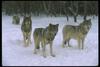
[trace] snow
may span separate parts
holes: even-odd
[[[84,49],[82,50],[78,48],[77,41],[73,39],[71,39],[70,43],[72,47],[64,48],[61,47],[62,41],[62,30],[63,26],[67,24],[68,25],[79,25],[79,23],[83,21],[83,17],[78,17],[78,22],[76,23],[74,22],[73,17],[70,17],[68,22],[67,23],[66,17],[32,17],[32,36],[31,34],[32,44],[31,43],[29,47],[24,47],[22,32],[21,31],[21,22],[20,24],[20,25],[16,25],[12,24],[12,17],[10,16],[2,16],[2,65],[5,66],[94,66],[98,65],[98,17],[96,17],[93,19],[92,17],[88,17],[88,18],[92,18],[92,26],[85,40],[84,47]],[[59,24],[59,30],[53,42],[53,51],[56,56],[57,57],[54,57],[50,56],[50,49],[48,44],[46,47],[46,53],[47,57],[45,59],[42,55],[42,53],[41,48],[37,55],[33,53],[34,47],[34,41],[32,37],[34,29],[37,28],[42,27],[44,28],[50,24],[48,23]],[[21,16],[21,21],[22,23],[23,18]]]

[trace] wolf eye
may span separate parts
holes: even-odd
[[[56,35],[56,32],[54,32],[54,35]]]
[[[56,33],[55,34],[56,36]]]

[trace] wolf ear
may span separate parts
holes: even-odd
[[[29,15],[29,18],[31,18],[31,15]]]
[[[51,22],[49,25],[50,26],[52,26]]]
[[[91,19],[87,20],[90,21],[91,21]]]
[[[59,24],[55,24],[58,26],[59,26]]]

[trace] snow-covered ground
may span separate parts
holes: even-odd
[[[40,27],[44,27],[44,28],[50,24],[48,23],[59,24],[59,29],[58,33],[55,38],[53,42],[53,51],[56,56],[57,57],[54,57],[50,56],[50,54],[49,45],[46,46],[46,53],[47,57],[45,59],[42,55],[42,51],[39,51],[38,54],[34,54],[33,51],[34,47],[34,43],[33,36],[31,36],[32,42],[32,44],[28,47],[24,47],[22,32],[21,31],[21,23],[20,24],[20,25],[16,25],[12,24],[12,17],[10,16],[2,16],[2,65],[5,66],[93,66],[91,65],[95,66],[98,65],[98,17],[92,18],[92,26],[85,40],[84,49],[82,50],[78,49],[77,41],[73,39],[71,39],[70,44],[73,46],[69,48],[63,48],[61,47],[62,41],[62,30],[63,26],[67,24],[70,25],[79,25],[79,23],[83,21],[83,19],[82,17],[78,17],[78,23],[74,23],[72,17],[69,18],[69,22],[66,21],[66,17],[32,17],[32,29],[33,27],[32,35],[35,28]],[[21,16],[21,21],[22,23],[22,18]],[[90,18],[92,17],[87,17]]]

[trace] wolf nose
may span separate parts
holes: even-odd
[[[28,37],[25,38],[28,39]]]

